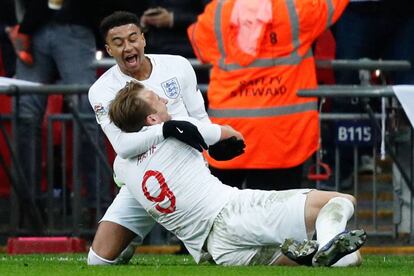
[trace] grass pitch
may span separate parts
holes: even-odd
[[[408,275],[414,275],[414,256],[389,256],[365,255],[363,265],[359,267],[345,268],[327,268],[293,267],[256,266],[246,267],[225,267],[208,264],[196,265],[190,255],[147,255],[139,254],[134,257],[129,265],[117,266],[91,267],[86,265],[86,254],[28,255],[23,255],[11,256],[3,254],[0,257],[0,275],[23,275],[27,276],[34,275],[38,276],[49,275],[59,276],[70,275],[120,275],[124,276],[129,275],[160,275],[164,276],[177,275],[216,275],[233,276],[250,275],[256,276],[273,275],[330,275],[341,276],[360,275],[364,276],[369,275],[389,275],[393,276]]]

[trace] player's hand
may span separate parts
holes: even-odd
[[[208,147],[196,126],[186,121],[171,120],[164,123],[163,128],[163,134],[164,138],[173,137],[187,144],[201,152],[205,149],[208,149]]]
[[[146,27],[148,26],[152,26],[158,28],[171,28],[173,25],[173,13],[161,7],[156,7],[158,8],[153,8],[146,10],[143,14],[141,18],[141,25]]]
[[[215,144],[210,146],[208,151],[210,156],[216,160],[219,161],[223,161],[230,160],[244,153],[244,151],[245,145],[244,140],[238,139],[234,136],[231,137],[220,141]]]

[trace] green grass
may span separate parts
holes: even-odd
[[[61,276],[68,275],[119,275],[123,276],[130,275],[160,275],[164,276],[177,275],[223,275],[228,276],[255,275],[259,276],[270,275],[330,275],[341,276],[360,275],[364,276],[369,275],[389,275],[393,276],[408,275],[414,275],[414,256],[376,256],[372,255],[364,256],[364,262],[362,266],[350,268],[320,268],[298,267],[280,267],[262,266],[240,267],[224,267],[208,264],[197,265],[189,255],[136,255],[129,265],[118,266],[90,267],[86,265],[86,254],[39,255],[23,255],[11,256],[3,254],[0,257],[0,275],[23,275],[27,276],[32,275],[40,276],[47,275]]]

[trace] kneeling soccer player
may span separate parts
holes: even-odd
[[[132,194],[155,220],[177,236],[184,244],[197,263],[210,257],[215,263],[223,265],[284,264],[293,264],[292,259],[297,263],[318,266],[347,266],[361,264],[361,257],[358,250],[365,242],[366,235],[363,230],[345,231],[347,221],[353,216],[355,200],[353,196],[336,192],[330,192],[307,189],[300,189],[284,191],[240,190],[223,184],[211,174],[205,163],[201,153],[172,137],[158,144],[154,144],[152,149],[136,158],[125,160],[117,159],[114,164],[114,169],[118,178],[125,183]],[[167,100],[159,97],[152,91],[135,82],[129,82],[117,95],[111,104],[109,114],[111,119],[117,126],[125,131],[135,131],[148,126],[164,122],[170,119],[166,107]],[[233,136],[242,141],[242,135],[230,127],[200,122],[190,118],[185,118],[197,126],[208,146]],[[313,235],[316,230],[317,236],[316,242],[307,241],[303,243],[295,242],[304,240]]]

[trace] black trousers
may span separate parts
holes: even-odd
[[[303,163],[298,166],[284,169],[233,169],[227,170],[210,167],[212,174],[222,181],[225,184],[233,187],[253,189],[270,190],[284,190],[301,188],[302,177],[303,173]],[[245,187],[243,184],[245,181]]]

